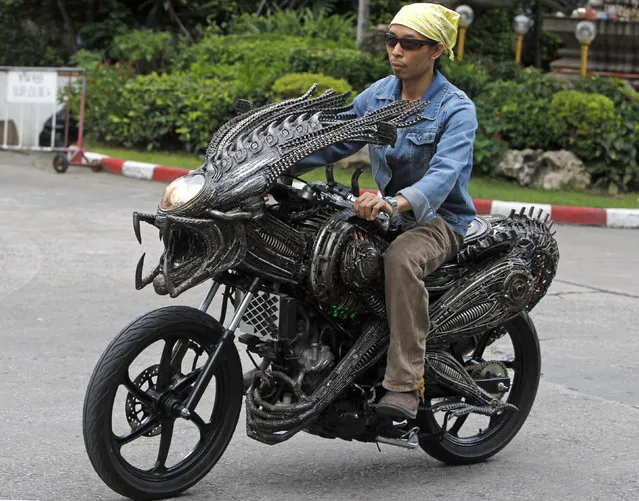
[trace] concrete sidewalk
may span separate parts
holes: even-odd
[[[639,209],[594,208],[543,204],[537,204],[526,202],[491,200],[473,200],[478,214],[499,214],[508,215],[513,209],[519,212],[522,207],[535,207],[535,214],[540,210],[544,213],[548,213],[554,222],[572,224],[618,228],[639,228]],[[85,156],[90,160],[100,160],[103,169],[114,174],[146,180],[169,182],[190,172],[190,170],[134,161],[117,159],[96,153],[86,151]]]

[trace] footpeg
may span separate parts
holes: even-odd
[[[419,447],[418,435],[419,431],[419,427],[414,427],[404,434],[397,438],[388,437],[380,436],[376,437],[376,442],[399,447],[410,449],[414,449]]]
[[[511,404],[499,402],[496,401],[493,405],[483,406],[474,405],[463,402],[441,402],[432,406],[430,410],[434,413],[437,412],[445,412],[445,413],[455,417],[459,417],[474,413],[489,416],[499,415],[506,411],[518,411],[517,407]]]

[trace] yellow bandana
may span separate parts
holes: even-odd
[[[427,3],[417,3],[402,7],[390,24],[397,24],[405,26],[412,29],[430,39],[439,42],[443,44],[450,59],[454,59],[454,54],[453,49],[457,41],[457,34],[460,15],[456,12],[437,4]]]

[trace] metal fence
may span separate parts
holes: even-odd
[[[42,151],[68,151],[71,145],[77,144],[77,148],[82,149],[86,78],[85,70],[81,68],[62,68],[16,67],[0,66],[0,149]],[[71,98],[74,88],[79,92],[80,98],[79,116],[75,116],[71,109]]]

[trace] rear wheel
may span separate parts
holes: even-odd
[[[204,312],[188,307],[169,307],[153,311],[134,321],[113,340],[100,359],[91,378],[85,400],[83,418],[85,446],[95,470],[109,487],[122,495],[137,499],[156,499],[175,495],[189,488],[206,475],[225,451],[238,421],[242,396],[242,375],[240,358],[233,344],[227,345],[217,362],[213,377],[200,402],[187,420],[180,417],[180,409],[188,399],[205,362],[212,354],[223,332],[222,326]]]
[[[514,438],[526,419],[534,402],[539,382],[541,363],[539,342],[533,323],[527,314],[523,313],[504,325],[506,334],[488,345],[490,334],[486,334],[486,338],[480,339],[475,350],[464,359],[468,366],[481,363],[488,373],[483,377],[503,377],[507,374],[512,382],[510,388],[500,399],[518,407],[518,411],[506,411],[499,415],[489,417],[472,414],[450,419],[444,424],[444,417],[441,413],[435,414],[427,410],[420,411],[415,424],[420,427],[419,442],[423,450],[433,457],[446,463],[456,465],[476,463],[485,460],[498,452]],[[426,404],[435,404],[436,400],[432,400]]]
[[[54,170],[58,173],[62,173],[66,172],[69,166],[69,161],[66,156],[66,155],[58,153],[54,157],[52,162]]]

